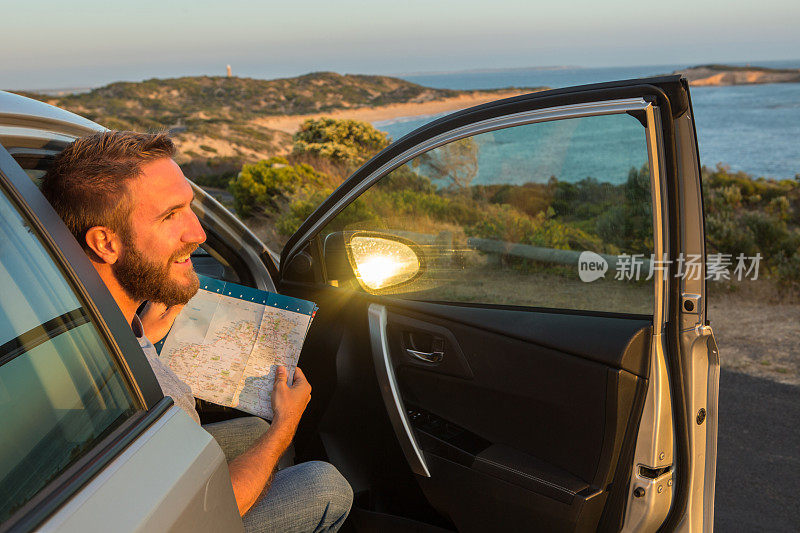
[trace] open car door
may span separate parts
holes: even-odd
[[[299,361],[314,386],[314,396],[295,441],[298,459],[326,457],[349,479],[357,495],[352,520],[357,530],[459,530],[634,531],[712,530],[716,445],[718,355],[706,317],[703,221],[698,155],[687,83],[677,75],[539,92],[471,108],[432,122],[397,141],[360,168],[307,219],[283,249],[278,291],[317,302],[319,309]]]

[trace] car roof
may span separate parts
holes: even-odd
[[[43,102],[8,92],[0,91],[0,129],[5,130],[8,135],[11,129],[22,130],[36,130],[74,137],[82,136],[94,132],[106,129],[94,122],[78,115]]]

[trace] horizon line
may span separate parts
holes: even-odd
[[[400,72],[381,74],[353,73],[344,73],[328,70],[315,70],[290,76],[281,75],[272,77],[232,76],[266,81],[294,78],[321,72],[332,72],[343,75],[372,75],[394,77],[399,78],[432,75],[477,74],[503,72],[547,71],[570,70],[603,69],[615,69],[645,67],[654,67],[683,65],[687,63],[662,63],[658,64],[647,64],[602,66],[560,65],[512,67],[482,67],[465,69]],[[150,80],[163,80],[190,77],[225,77],[224,74],[217,75],[209,74],[196,74],[195,75],[168,77],[152,77],[133,80],[129,79],[120,79],[97,85],[50,87],[34,89],[30,88],[20,89],[0,89],[10,92],[27,92],[52,96],[61,96],[67,94],[78,94],[116,83],[137,83]],[[800,63],[800,59],[769,59],[771,60],[748,61],[710,62],[697,63],[682,67],[687,69],[710,64],[737,66],[751,66],[758,69],[760,63],[791,62],[795,61]]]

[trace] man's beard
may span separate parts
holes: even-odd
[[[180,257],[188,255],[199,246],[195,245],[188,245],[171,256],[168,262],[164,264],[149,260],[130,243],[126,243],[122,256],[112,266],[112,270],[120,285],[133,300],[140,302],[146,300],[162,303],[167,306],[186,304],[199,289],[199,280],[193,269],[188,270],[188,285],[179,284],[170,278],[170,269],[174,261]]]

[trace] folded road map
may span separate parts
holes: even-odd
[[[300,352],[317,306],[312,302],[276,294],[210,278],[200,276],[200,289],[179,314],[165,340],[159,356],[177,375],[191,387],[195,396],[217,404],[236,408],[270,420],[273,418],[271,395],[277,365],[285,365],[291,383]]]

